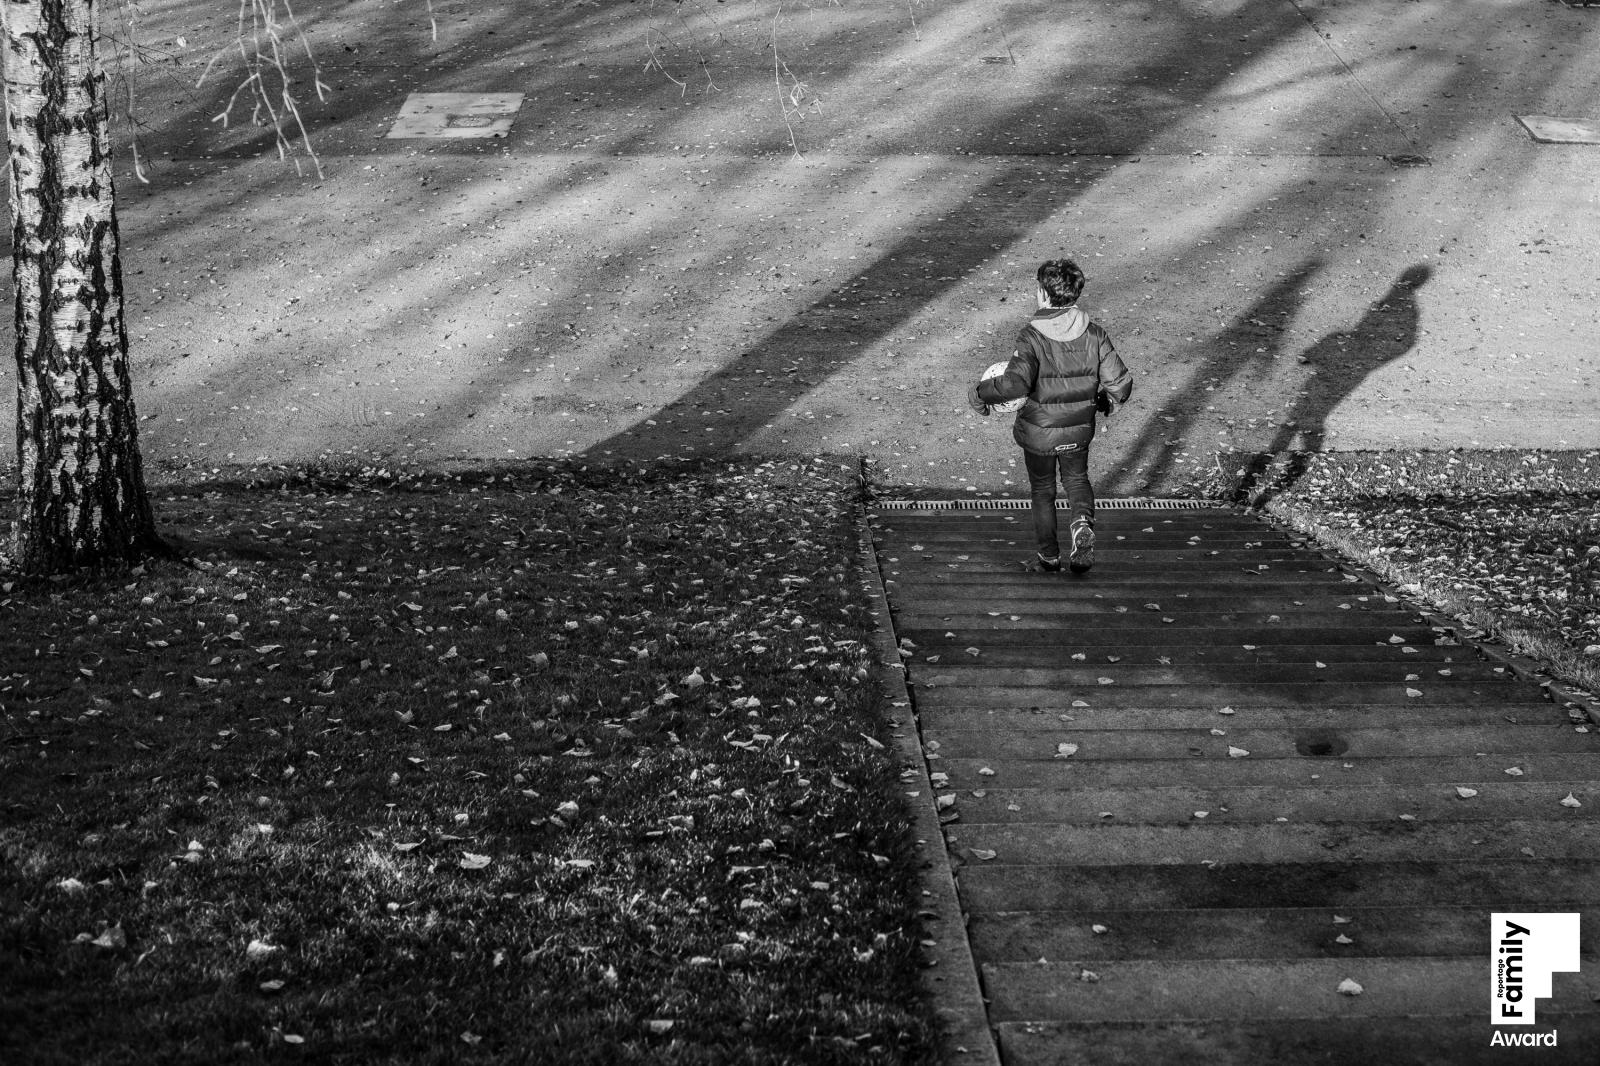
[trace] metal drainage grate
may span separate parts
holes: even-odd
[[[1031,500],[1021,499],[927,500],[900,500],[875,500],[870,506],[875,509],[886,510],[1031,510]],[[1096,500],[1096,508],[1112,510],[1127,509],[1146,509],[1169,510],[1218,508],[1226,505],[1218,501],[1185,499],[1135,498],[1104,498]],[[1071,502],[1059,497],[1056,502],[1056,510],[1068,510]]]

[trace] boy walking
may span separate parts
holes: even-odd
[[[1022,448],[1031,491],[1032,510],[1040,569],[1057,572],[1061,567],[1055,508],[1057,476],[1065,486],[1071,512],[1068,562],[1073,573],[1083,573],[1093,565],[1094,494],[1088,473],[1088,456],[1098,410],[1108,415],[1131,396],[1132,377],[1103,329],[1076,306],[1086,280],[1082,270],[1070,258],[1044,262],[1037,271],[1038,310],[1017,335],[1014,353],[1003,376],[984,380],[968,390],[968,403],[981,414],[989,415],[989,405],[1027,397],[1016,416],[1012,436]]]

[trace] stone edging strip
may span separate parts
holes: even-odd
[[[999,1066],[1000,1062],[971,950],[920,741],[920,732],[912,705],[864,504],[857,515],[864,591],[868,596],[874,622],[875,675],[895,713],[895,752],[910,796],[922,898],[920,912],[925,928],[922,981],[939,1023],[939,1061],[956,1066]]]

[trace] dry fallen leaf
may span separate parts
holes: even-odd
[[[98,937],[90,942],[95,946],[106,949],[119,949],[125,947],[127,943],[125,934],[121,926],[117,924],[107,929]]]
[[[1069,757],[1077,753],[1079,746],[1075,743],[1062,742],[1058,744],[1055,758],[1062,758]]]
[[[1463,786],[1457,786],[1455,790],[1459,798],[1465,799],[1474,797],[1479,794],[1477,790]]]
[[[1241,758],[1249,756],[1250,752],[1243,748],[1230,745],[1228,749],[1228,754],[1230,758]]]
[[[472,870],[483,869],[489,865],[491,861],[490,857],[485,855],[464,852],[458,864],[463,869]]]
[[[969,848],[970,853],[976,858],[983,861],[994,860],[997,856],[997,851],[987,849]]]
[[[1582,803],[1577,799],[1573,793],[1569,792],[1560,802],[1564,806],[1574,808],[1581,807]]]
[[[1337,991],[1341,994],[1353,996],[1362,994],[1364,990],[1362,985],[1352,979],[1346,978],[1339,985]]]
[[[260,939],[251,939],[246,948],[246,957],[252,959],[259,959],[268,957],[280,950],[280,947]]]

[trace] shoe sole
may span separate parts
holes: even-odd
[[[1074,538],[1075,542],[1074,549],[1069,557],[1070,570],[1074,573],[1082,573],[1088,571],[1093,565],[1094,536],[1092,530],[1083,539],[1084,543],[1080,546],[1077,542],[1078,538]]]

